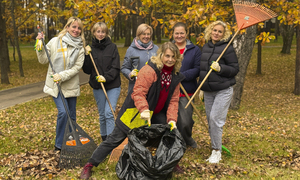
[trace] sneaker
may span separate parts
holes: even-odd
[[[219,163],[220,160],[222,160],[221,157],[221,152],[219,151],[213,150],[211,156],[205,161],[209,161],[209,163]]]
[[[177,164],[174,168],[173,171],[174,172],[181,174],[185,173],[184,172],[182,168]]]
[[[81,171],[80,179],[83,179],[88,180],[91,175],[91,170],[93,167],[94,166],[90,163],[87,163],[83,168],[82,173]]]

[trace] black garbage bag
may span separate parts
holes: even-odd
[[[172,177],[172,170],[178,163],[183,156],[186,149],[185,143],[180,133],[177,129],[170,131],[170,125],[154,124],[149,127],[147,125],[137,128],[131,130],[128,134],[128,143],[123,150],[118,162],[116,166],[116,173],[119,179],[126,180],[138,180],[163,179],[167,179]],[[158,147],[154,156],[153,156],[149,149],[146,147]]]

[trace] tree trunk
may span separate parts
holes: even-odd
[[[275,26],[275,42],[277,42],[278,38],[279,34],[280,35],[279,25],[279,21],[276,17]]]
[[[131,19],[129,16],[128,19],[125,21],[126,25],[125,38],[125,42],[124,46],[127,47],[129,47],[131,43]]]
[[[250,61],[251,56],[255,41],[257,26],[256,28],[256,25],[250,27],[246,29],[246,33],[241,35],[239,35],[235,38],[233,47],[235,48],[239,63],[239,72],[235,78],[236,80],[236,84],[234,87],[234,91],[233,98],[231,102],[230,108],[235,110],[239,109],[240,104],[243,91],[243,88],[248,65]]]
[[[13,61],[16,61],[15,54],[15,45],[12,38],[10,38],[10,42],[13,48]]]
[[[296,95],[300,95],[300,24],[298,24],[297,29],[296,38],[297,36],[297,40],[296,57],[296,63],[295,67],[296,65],[295,74],[295,85],[294,94]]]
[[[261,71],[261,62],[262,64],[261,58],[262,44],[261,46],[262,40],[259,40],[258,43],[257,49],[258,47],[257,56],[257,67],[256,74],[262,74]]]
[[[281,53],[286,54],[290,54],[290,51],[292,43],[294,33],[294,29],[293,25],[283,25],[283,23],[280,27],[282,36],[283,38],[283,45]]]
[[[20,76],[23,77],[24,77],[24,74],[22,64],[22,57],[19,45],[18,38],[18,34],[15,22],[15,17],[14,13],[15,5],[15,0],[12,0],[11,14],[12,16],[13,29],[14,33],[14,41],[16,46],[19,59],[19,68]]]
[[[138,26],[137,23],[137,15],[135,14],[133,14],[131,15],[132,19],[131,17],[132,21],[132,29],[131,27],[132,31],[132,37],[136,37],[136,33],[137,27]],[[134,9],[137,13],[136,3],[133,3],[132,8],[133,6],[133,11]]]
[[[6,24],[5,19],[3,19],[5,11],[5,3],[2,1],[0,1],[0,51],[1,51],[0,55],[0,59],[1,77],[1,84],[10,84],[9,79],[8,73],[9,65],[9,60],[8,47],[6,39]]]

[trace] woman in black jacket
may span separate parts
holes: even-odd
[[[221,21],[217,21],[212,23],[206,28],[204,37],[208,42],[203,46],[201,59],[200,62],[200,76],[199,83],[201,83],[210,69],[214,69],[210,75],[203,85],[201,89],[204,92],[200,92],[200,100],[203,93],[204,94],[205,106],[206,113],[207,119],[209,126],[209,132],[211,140],[212,149],[212,153],[208,160],[211,163],[218,163],[221,159],[222,141],[222,137],[223,127],[225,123],[228,110],[232,98],[233,92],[233,86],[236,82],[235,77],[239,71],[238,60],[232,45],[230,45],[221,58],[218,62],[215,62],[218,58],[227,45],[230,38],[230,31],[227,27],[227,24]]]
[[[104,93],[100,83],[103,83],[109,99],[114,111],[115,110],[120,93],[121,88],[120,71],[120,59],[118,51],[117,46],[113,43],[108,35],[108,29],[105,23],[101,22],[97,22],[91,30],[93,37],[92,43],[92,47],[88,46],[86,48],[86,52],[90,52],[95,62],[97,69],[99,73],[98,77],[90,57],[89,54],[85,56],[83,71],[90,76],[89,84],[93,89],[94,96],[98,107],[100,126],[100,132],[103,142],[106,138],[113,131],[115,124],[114,117]]]

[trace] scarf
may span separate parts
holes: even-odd
[[[59,39],[57,46],[57,50],[55,59],[53,60],[53,64],[55,72],[58,73],[66,69],[70,69],[75,63],[78,57],[79,53],[79,52],[83,46],[83,42],[81,38],[82,37],[74,37],[72,36],[67,32],[62,38],[58,37]],[[66,66],[66,62],[68,57],[68,46],[70,50],[71,49],[69,56],[69,62]]]
[[[136,40],[136,39],[135,37],[134,42],[135,44],[138,49],[143,50],[148,50],[153,48],[153,42],[151,41],[146,44],[142,43],[140,40]]]
[[[100,40],[99,40],[95,38],[93,38],[92,42],[92,46],[101,49],[99,50],[104,50],[106,46],[106,36],[104,39]]]

